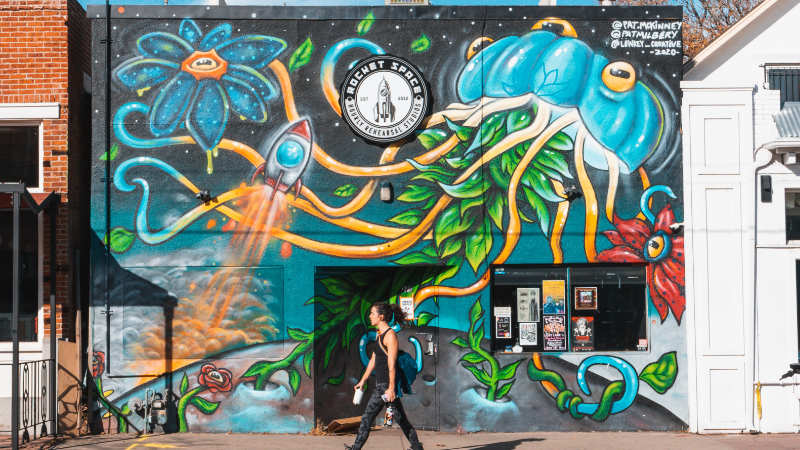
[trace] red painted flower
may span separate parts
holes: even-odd
[[[105,356],[104,352],[100,351],[94,351],[92,358],[91,367],[92,375],[96,378],[101,376],[104,372],[105,360]]]
[[[218,369],[212,364],[204,364],[201,368],[198,377],[198,383],[209,388],[210,392],[226,392],[232,390],[232,374],[229,370],[222,368]]]
[[[668,225],[675,223],[675,217],[670,204],[668,204],[658,213],[654,227],[639,218],[624,220],[615,217],[616,230],[605,231],[604,234],[614,246],[598,254],[598,260],[604,262],[647,262],[647,275],[650,297],[662,321],[666,319],[669,308],[679,324],[685,309],[684,249],[683,236],[672,236]]]

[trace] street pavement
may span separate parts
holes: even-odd
[[[546,432],[512,433],[451,433],[421,431],[420,438],[427,450],[451,449],[456,450],[579,449],[625,449],[648,450],[675,449],[800,449],[800,434],[700,435],[685,433],[636,432],[600,432],[570,433]],[[225,434],[181,433],[139,436],[133,434],[121,435],[100,435],[52,440],[42,439],[21,447],[27,449],[102,449],[145,450],[154,448],[165,449],[223,449],[235,450],[256,449],[309,450],[344,449],[344,443],[352,443],[354,435],[321,436],[285,434]],[[396,428],[372,432],[365,450],[403,450],[409,447],[406,439],[401,442],[402,432]],[[0,448],[7,448],[8,440],[0,440]]]

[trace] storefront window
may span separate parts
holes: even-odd
[[[647,329],[646,265],[598,265],[568,266],[519,266],[515,265],[495,266],[492,272],[491,303],[492,323],[492,350],[497,351],[551,351],[555,352],[620,351],[646,351],[649,347]]]

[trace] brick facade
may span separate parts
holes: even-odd
[[[83,88],[84,79],[90,72],[90,34],[85,12],[76,0],[1,0],[0,5],[0,104],[43,103],[58,103],[60,118],[42,121],[42,186],[44,193],[57,192],[61,197],[56,222],[56,273],[57,337],[73,340],[78,332],[75,328],[77,309],[73,280],[86,274],[78,267],[74,267],[74,249],[85,248],[87,229],[88,196],[80,191],[88,189],[89,121],[89,99]],[[50,217],[45,213],[43,226],[44,232],[42,285],[44,294],[44,335],[49,336],[50,324],[49,300],[51,289],[51,254]]]

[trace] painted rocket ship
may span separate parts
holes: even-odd
[[[388,83],[387,83],[384,77],[379,84],[378,89],[377,101],[373,109],[376,122],[386,122],[394,120],[395,108],[391,101],[391,95]]]
[[[258,150],[265,158],[265,163],[257,167],[251,178],[252,185],[259,175],[263,175],[265,184],[274,188],[273,193],[278,191],[286,193],[292,186],[299,193],[301,186],[301,176],[308,165],[312,150],[313,141],[310,122],[306,117],[288,125],[274,138],[268,138],[263,141]]]

